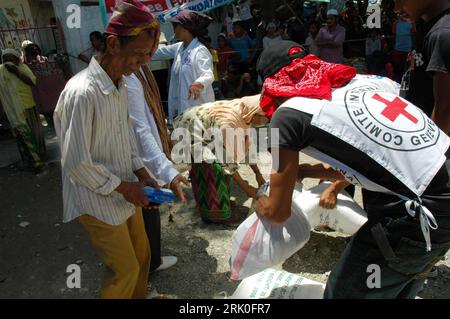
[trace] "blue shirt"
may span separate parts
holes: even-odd
[[[246,34],[244,36],[237,38],[238,37],[233,37],[229,39],[229,43],[232,48],[239,53],[240,58],[239,62],[245,62],[248,60],[250,53],[250,51],[249,51],[252,47],[256,45],[256,41],[252,39]]]
[[[396,43],[395,48],[397,51],[404,52],[410,52],[412,48],[412,25],[411,23],[399,20],[397,23],[396,28]]]

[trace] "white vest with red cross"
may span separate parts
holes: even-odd
[[[411,215],[420,210],[420,218],[436,223],[431,213],[421,205],[420,197],[446,161],[445,153],[449,150],[450,138],[443,132],[417,107],[398,96],[400,85],[395,82],[383,77],[357,75],[351,82],[344,87],[334,90],[331,101],[302,98],[292,98],[281,106],[299,110],[313,115],[311,124],[345,142],[369,156],[393,175],[415,194],[418,198],[408,199],[402,196]],[[301,151],[320,161],[327,163],[344,174],[348,181],[371,191],[396,194],[364,176],[354,169],[319,151],[311,146]]]

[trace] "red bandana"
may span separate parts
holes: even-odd
[[[331,99],[332,95],[332,88],[337,88],[341,87],[356,76],[356,69],[348,66],[325,62],[311,54],[303,58],[296,58],[293,62],[265,80],[262,91],[260,105],[269,119],[277,109],[276,98],[281,97],[285,98],[302,97],[318,99]],[[292,48],[289,54],[293,55],[299,52],[300,48]]]

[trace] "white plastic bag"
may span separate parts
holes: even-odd
[[[245,278],[269,268],[282,263],[305,245],[310,238],[310,230],[319,225],[326,225],[331,228],[342,233],[352,235],[367,221],[367,216],[363,209],[346,193],[339,194],[337,205],[332,211],[319,207],[321,193],[331,184],[324,183],[305,191],[301,184],[296,185],[293,195],[291,210],[291,217],[282,225],[275,225],[265,220],[261,219],[254,213],[238,227],[233,236],[232,243],[232,255],[230,260],[231,272],[231,279],[238,280]],[[267,186],[261,193],[268,193]]]
[[[231,272],[231,279],[238,280],[248,277],[283,262],[304,246],[309,240],[311,227],[304,213],[298,208],[292,207],[291,216],[284,224],[278,225],[273,224],[261,218],[255,213],[242,223],[234,233],[232,241],[232,255],[230,260]]]
[[[272,269],[268,269],[243,280],[238,287],[230,299],[311,299],[322,299],[325,287],[325,285],[321,283],[307,279],[298,275],[283,271],[279,271]]]
[[[327,209],[320,207],[319,203],[322,192],[329,187],[330,183],[323,183],[308,190],[303,190],[301,185],[296,185],[293,195],[293,201],[292,206],[299,210],[303,211],[307,217],[312,229],[320,225],[325,225],[334,230],[344,234],[352,235],[356,233],[359,229],[367,220],[367,213],[353,200],[349,194],[344,191],[338,195],[338,199],[336,207],[333,209]]]

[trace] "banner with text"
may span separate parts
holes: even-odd
[[[188,9],[200,12],[206,12],[224,5],[231,4],[234,0],[139,0],[143,3],[148,6],[152,13],[154,13],[158,18],[160,23],[167,23],[169,18],[176,16],[182,9]],[[100,6],[105,26],[108,18],[113,11],[116,1],[117,0],[100,0]]]

